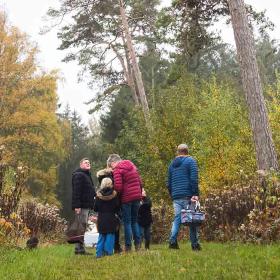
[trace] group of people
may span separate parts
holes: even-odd
[[[80,162],[80,168],[73,172],[72,179],[72,208],[82,221],[86,225],[89,218],[89,214],[92,209],[97,215],[97,220],[93,219],[96,222],[99,235],[96,247],[96,257],[101,257],[107,255],[111,255],[122,251],[120,244],[119,235],[120,225],[123,223],[125,244],[125,251],[132,251],[132,241],[136,251],[140,249],[143,239],[145,244],[146,249],[150,249],[152,216],[151,207],[151,201],[143,187],[142,181],[136,166],[129,160],[124,160],[117,154],[112,154],[108,157],[107,164],[107,168],[97,172],[97,177],[99,184],[96,190],[94,186],[90,171],[91,165],[88,158],[83,158]],[[181,221],[181,210],[186,208],[189,204],[198,200],[198,169],[196,161],[188,153],[188,148],[186,144],[180,144],[177,149],[177,155],[170,165],[168,171],[167,187],[173,202],[175,214],[172,226],[169,243],[169,248],[174,249],[179,249],[177,238],[180,229]],[[190,238],[193,250],[200,250],[201,247],[198,241],[198,231],[196,226],[190,226]],[[75,245],[75,254],[86,254],[84,243],[81,241]]]

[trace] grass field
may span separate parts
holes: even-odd
[[[150,251],[143,251],[119,255],[97,259],[93,256],[75,256],[73,252],[73,246],[68,245],[52,246],[38,249],[34,251],[20,251],[0,249],[0,279],[3,280],[30,280],[37,279],[35,280],[75,279],[79,280],[90,279],[166,279],[268,279],[280,279],[280,245],[259,246],[255,245],[243,245],[231,243],[227,244],[207,243],[202,244],[203,250],[199,252],[192,252],[189,245],[180,243],[180,250],[169,250],[166,245],[154,245]]]

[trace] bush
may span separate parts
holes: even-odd
[[[55,206],[48,205],[48,204],[44,205],[40,203],[38,203],[34,200],[30,200],[22,202],[19,208],[19,214],[22,219],[27,226],[31,231],[31,235],[34,236],[42,235],[48,239],[53,238],[60,235],[65,232],[66,224],[66,220],[60,217],[59,212],[59,208]]]
[[[231,187],[226,187],[222,190],[220,190],[215,193],[209,194],[202,204],[204,205],[204,209],[206,213],[206,221],[202,229],[203,238],[210,241],[211,240],[226,241],[236,239],[238,228],[246,220],[248,215],[253,208],[255,203],[254,200],[257,193],[257,184],[254,180],[244,185],[236,184]]]
[[[201,227],[200,234],[202,239],[209,241],[222,241],[237,240],[244,239],[239,236],[240,232],[239,227],[247,221],[248,217],[255,205],[255,199],[257,196],[258,190],[256,181],[252,181],[243,185],[241,184],[236,184],[231,187],[226,187],[222,190],[218,190],[214,193],[208,194],[207,198],[203,199],[201,203],[203,207],[202,210],[206,212],[206,221]],[[165,202],[166,201],[162,200],[153,206],[153,241],[156,243],[160,243],[168,240],[174,215],[173,207]],[[182,226],[178,238],[179,239],[187,238],[188,228]]]
[[[215,193],[210,193],[202,202],[203,209],[206,214],[206,221],[201,227],[200,232],[201,238],[208,241],[237,241],[248,242],[265,243],[280,240],[280,182],[278,174],[268,173],[258,178],[247,180],[244,179],[242,183],[236,184],[230,187],[226,187],[222,190],[216,190]],[[168,241],[173,217],[173,207],[162,200],[153,207],[153,241],[157,243]],[[182,227],[178,239],[187,238],[188,227]]]
[[[17,210],[20,199],[27,180],[28,171],[27,167],[21,166],[9,166],[4,164],[0,164],[0,214],[4,217],[8,218],[11,214],[16,212]],[[1,158],[1,152],[3,152],[3,148],[0,147],[0,160]]]
[[[30,232],[30,231],[23,222],[19,215],[13,212],[9,217],[0,217],[0,245],[3,246],[19,246],[20,241],[25,238],[27,238]]]
[[[207,240],[224,241],[237,240],[245,242],[250,242],[265,243],[279,240],[280,236],[280,187],[279,174],[269,173],[265,173],[261,171],[261,177],[251,180],[245,184],[234,185],[230,188],[226,188],[213,194],[209,194],[204,203],[206,215],[206,221],[202,229],[203,238]]]
[[[169,239],[169,237],[171,229],[174,216],[174,213],[172,205],[167,204],[164,200],[160,200],[160,202],[154,205],[152,209],[153,218],[152,233],[152,240],[154,243],[158,243],[167,242]],[[180,232],[178,236],[178,240],[185,239],[188,234],[188,227],[182,226]]]
[[[266,178],[263,178],[262,187],[258,189],[258,195],[254,197],[255,206],[248,215],[248,219],[239,228],[240,237],[243,241],[247,241],[261,243],[266,243],[274,241],[279,241],[280,237],[280,185],[279,174],[275,174],[264,174]]]
[[[171,227],[171,225],[173,218],[173,208],[169,205],[163,200],[160,200],[159,204],[154,205],[152,209],[153,218],[152,233],[152,239],[154,243],[160,243],[165,242],[168,240]]]

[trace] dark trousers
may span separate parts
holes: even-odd
[[[81,209],[81,213],[79,214],[82,219],[82,223],[85,224],[85,232],[86,230],[86,226],[88,221],[89,209]],[[84,242],[83,240],[81,243],[76,243],[75,246],[75,252],[78,253],[83,253],[85,251]],[[76,213],[75,215],[77,215]]]
[[[119,252],[121,250],[120,241],[120,231],[119,229],[115,232],[115,236],[114,249],[115,252]]]
[[[148,226],[144,226],[146,227],[138,226],[140,227],[141,241],[143,241],[143,237],[145,241],[150,241],[151,239],[151,225]]]
[[[145,243],[145,248],[148,249],[149,249],[150,245],[151,235],[151,225],[150,225],[143,227],[139,225],[141,238],[141,244],[143,240],[144,237]]]

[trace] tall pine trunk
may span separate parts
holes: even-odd
[[[244,0],[228,0],[229,7],[237,50],[241,71],[243,86],[249,111],[250,122],[254,140],[258,169],[265,170],[272,168],[275,170],[279,169],[275,148],[269,123],[267,111],[263,94],[259,72],[257,63],[255,46],[253,34],[248,21]]]
[[[128,23],[123,0],[119,0],[120,6],[120,13],[125,36],[126,42],[130,57],[133,71],[136,83],[142,108],[145,116],[146,122],[149,122],[149,108],[147,100],[143,81],[142,76],[137,60],[131,36],[129,29]]]

